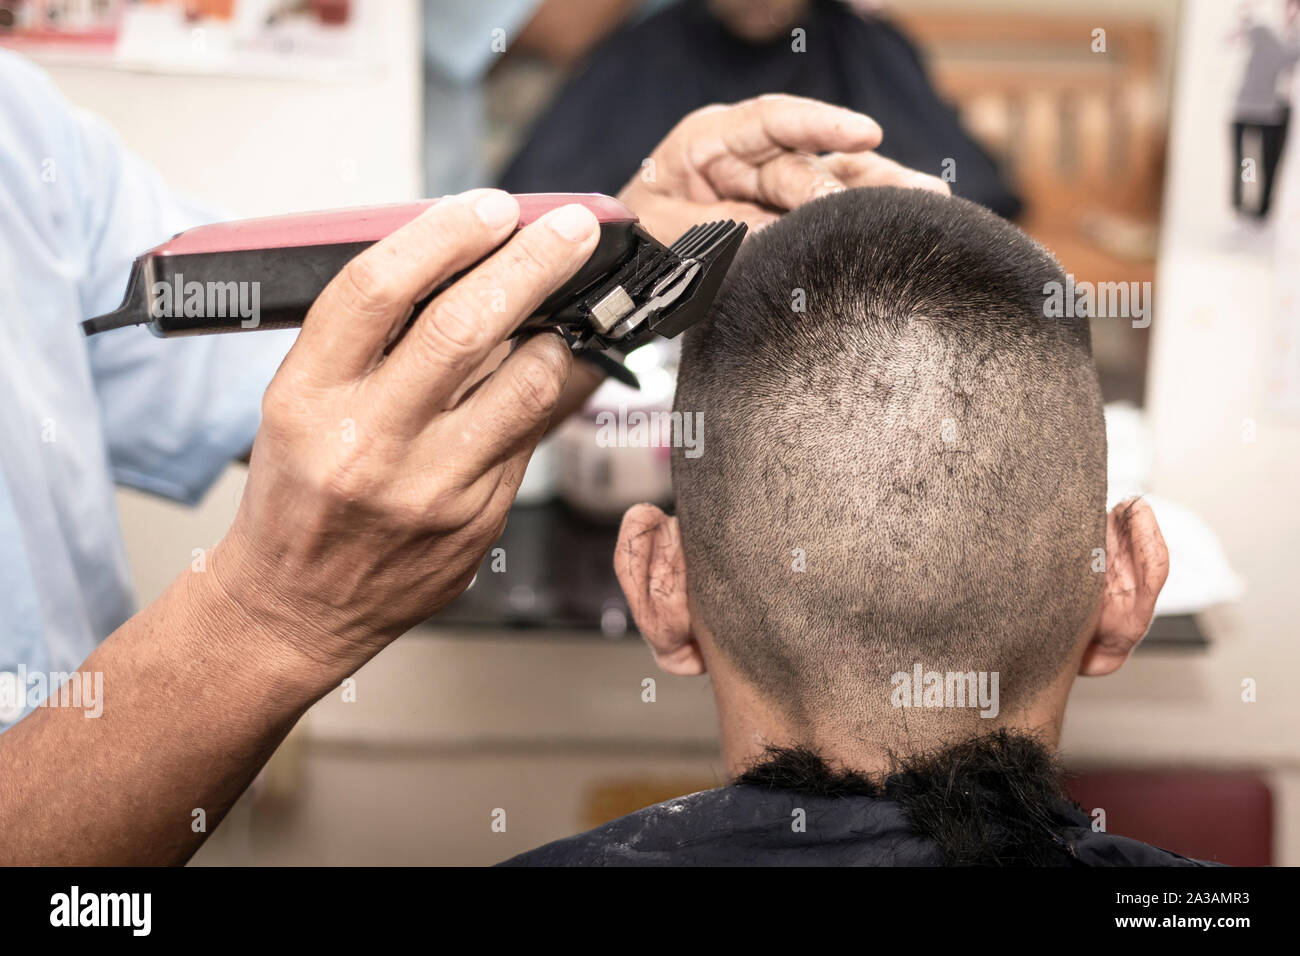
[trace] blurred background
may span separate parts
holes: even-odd
[[[860,108],[882,122],[886,155],[948,180],[955,191],[1011,218],[1054,251],[1078,283],[1124,283],[1153,307],[1144,319],[1094,318],[1094,344],[1107,402],[1111,501],[1141,491],[1152,501],[1171,549],[1171,577],[1148,641],[1120,674],[1077,685],[1062,741],[1081,805],[1106,810],[1106,828],[1191,855],[1239,863],[1300,864],[1300,666],[1295,613],[1300,511],[1300,167],[1286,144],[1300,3],[1283,0],[909,0],[894,3],[781,0],[0,0],[0,42],[39,61],[73,102],[102,116],[174,186],[225,218],[397,201],[493,183],[520,191],[617,191],[676,120],[696,106],[784,90]],[[341,864],[490,863],[660,800],[723,783],[708,683],[659,675],[637,638],[610,568],[616,518],[631,501],[671,499],[666,448],[601,448],[593,438],[598,410],[669,407],[676,356],[665,346],[632,355],[642,391],[608,385],[536,455],[503,541],[504,569],[485,564],[472,588],[441,616],[402,639],[309,713],[194,862]],[[245,474],[233,466],[197,510],[122,491],[118,500],[140,603],[149,601],[231,522]],[[507,810],[506,832],[490,828],[496,809]]]

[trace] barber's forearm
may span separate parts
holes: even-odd
[[[113,633],[82,665],[82,673],[103,673],[103,714],[91,718],[82,707],[40,707],[0,737],[0,864],[173,864],[186,862],[213,829],[308,706],[344,676],[324,673],[322,666],[293,657],[280,640],[237,610],[208,573],[185,573],[160,598]],[[195,832],[196,809],[202,809],[207,831]]]

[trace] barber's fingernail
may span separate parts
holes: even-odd
[[[501,191],[493,190],[476,201],[474,206],[475,212],[484,224],[493,229],[498,229],[515,220],[518,215],[518,203],[510,194]]]
[[[577,204],[569,204],[547,214],[545,218],[548,227],[564,238],[573,241],[582,240],[594,232],[598,225],[594,214],[584,206]]]

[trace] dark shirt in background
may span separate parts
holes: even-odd
[[[790,30],[771,42],[755,44],[736,37],[709,13],[705,0],[685,0],[615,34],[600,45],[543,114],[501,178],[500,187],[514,192],[571,191],[617,193],[671,128],[688,112],[708,104],[733,102],[769,92],[791,93],[845,106],[874,117],[885,132],[880,154],[923,172],[941,176],[945,159],[955,160],[954,192],[1009,218],[1018,214],[1022,202],[1004,183],[991,157],[963,130],[954,111],[941,101],[929,81],[917,51],[897,28],[879,19],[865,19],[837,0],[813,0],[798,26],[805,30],[805,52],[793,52]]]

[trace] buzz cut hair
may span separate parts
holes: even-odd
[[[787,214],[745,242],[707,320],[684,336],[675,410],[702,413],[709,440],[704,455],[673,454],[673,482],[692,606],[723,653],[756,689],[797,719],[871,719],[885,700],[890,675],[914,669],[998,672],[1004,711],[1030,701],[1058,676],[1097,609],[1104,576],[1095,570],[1105,544],[1106,440],[1101,397],[1086,318],[1047,317],[1045,291],[1066,278],[1056,259],[1022,231],[975,203],[922,190],[865,187],[832,194]]]

